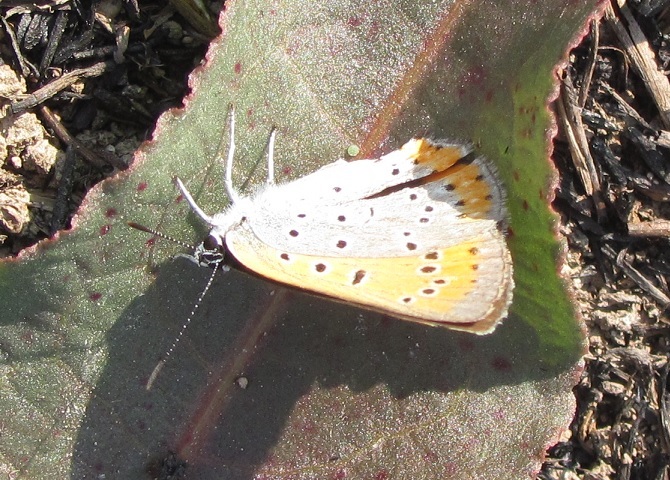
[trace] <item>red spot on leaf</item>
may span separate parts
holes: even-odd
[[[236,62],[234,66],[234,71],[236,74],[240,74],[242,70],[242,66],[240,62]]]
[[[307,420],[304,420],[298,427],[300,430],[306,433],[313,433],[317,431],[317,427],[315,423],[311,421]]]
[[[140,182],[137,187],[137,191],[140,192],[144,191],[148,187],[148,183],[146,182]]]
[[[494,369],[498,371],[510,371],[512,367],[512,365],[508,359],[498,356],[492,360],[491,364]]]
[[[156,241],[156,237],[153,237],[151,238],[145,242],[145,245],[148,247],[152,247],[154,246]]]
[[[376,473],[374,477],[375,480],[387,480],[389,477],[388,472],[385,470],[381,470]]]
[[[346,470],[340,468],[333,474],[332,478],[335,480],[339,480],[343,479],[347,477]]]
[[[367,35],[368,39],[374,39],[379,36],[380,28],[381,30],[381,25],[379,21],[375,20],[371,22],[371,24]]]
[[[102,293],[96,292],[89,294],[89,296],[90,300],[96,302],[94,301],[98,301],[102,296]]]
[[[288,166],[286,166],[282,168],[282,174],[286,175],[290,175],[292,172],[292,168]]]
[[[179,194],[176,198],[175,202],[178,204],[182,202],[184,200],[184,196],[181,194]]]
[[[363,20],[359,17],[353,16],[348,18],[347,24],[352,27],[359,27],[363,22]]]
[[[527,201],[525,200],[523,200],[522,204],[522,208],[526,211],[530,210],[529,209],[529,205]]]
[[[298,41],[293,41],[286,46],[286,54],[289,56],[293,56],[298,50],[301,45]]]
[[[464,445],[464,449],[467,451],[471,451],[477,448],[480,443],[480,441],[476,438],[470,438],[465,441]]]
[[[426,462],[435,463],[438,461],[438,457],[436,453],[432,451],[428,451],[424,453],[423,458]]]
[[[106,235],[111,229],[112,228],[111,225],[107,224],[100,227],[99,234],[102,236]]]
[[[487,77],[486,72],[483,67],[477,66],[466,71],[464,76],[462,79],[464,84],[475,86],[480,86],[486,81]]]
[[[108,208],[105,214],[106,217],[108,218],[112,218],[116,216],[117,214],[117,210],[114,208]]]

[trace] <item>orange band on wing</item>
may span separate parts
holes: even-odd
[[[416,165],[427,167],[439,172],[446,170],[464,156],[464,151],[462,147],[456,146],[443,146],[435,145],[424,139],[412,139],[405,144],[400,150]]]
[[[438,323],[443,322],[452,324],[478,322],[485,315],[489,304],[497,300],[494,295],[498,288],[493,282],[503,283],[502,268],[498,278],[482,280],[479,267],[482,260],[479,247],[483,241],[476,238],[448,248],[436,249],[418,256],[383,258],[323,257],[279,251],[251,236],[237,231],[231,231],[225,240],[232,254],[245,266],[255,272],[276,281],[331,297],[341,301],[357,304],[404,318],[426,323]],[[454,315],[454,308],[464,302],[472,302],[472,317]],[[480,311],[476,305],[482,305]]]

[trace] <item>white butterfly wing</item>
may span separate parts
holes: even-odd
[[[505,220],[504,197],[491,169],[484,159],[470,156],[459,159],[453,146],[439,147],[425,140],[413,140],[404,147],[378,160],[360,160],[349,163],[337,162],[296,181],[268,189],[253,199],[253,214],[246,220],[257,237],[275,248],[314,255],[369,257],[401,256],[424,252],[433,248],[451,246]],[[390,184],[384,174],[391,168],[401,170],[395,183]],[[368,172],[366,177],[352,175],[353,170]],[[407,154],[408,145],[413,145],[411,151],[422,152],[412,156]],[[404,164],[399,161],[399,151],[405,155]],[[341,185],[334,196],[332,185]],[[411,165],[410,169],[397,167]],[[355,190],[357,197],[350,197]],[[348,195],[345,200],[339,194]],[[415,165],[416,158],[422,159]]]
[[[339,161],[296,181],[266,190],[253,199],[253,214],[225,235],[227,248],[246,268],[277,281],[415,321],[483,333],[490,331],[507,312],[513,289],[511,258],[499,226],[505,218],[504,197],[492,170],[483,159],[468,155],[469,151],[458,146],[444,146],[425,140],[412,140],[402,148],[379,159],[350,162]]]
[[[492,168],[484,159],[475,157],[468,146],[432,141],[425,139],[412,139],[399,149],[377,159],[360,160],[348,162],[340,160],[325,166],[311,174],[289,183],[264,192],[267,198],[262,205],[283,205],[287,203],[298,203],[304,200],[315,205],[337,205],[366,198],[378,194],[386,189],[413,182],[439,182],[440,190],[429,192],[437,200],[454,200],[454,203],[462,197],[471,198],[477,196],[488,197],[488,218],[504,220],[505,215],[504,206],[505,200],[503,192],[495,178],[495,173]],[[480,185],[486,188],[486,193],[471,189],[473,181],[481,180],[476,175],[481,175],[485,181]],[[461,188],[460,195],[448,193],[454,188]],[[449,178],[440,182],[440,177],[446,174]]]

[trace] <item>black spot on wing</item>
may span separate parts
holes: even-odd
[[[356,285],[360,283],[365,277],[368,273],[364,270],[357,270],[359,271],[355,272],[354,278],[352,282],[352,285]]]

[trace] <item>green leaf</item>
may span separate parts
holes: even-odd
[[[2,463],[25,478],[138,478],[161,475],[161,468],[185,469],[189,478],[464,478],[493,479],[526,478],[538,470],[545,447],[555,441],[575,411],[572,392],[584,340],[556,266],[560,248],[554,234],[556,218],[549,208],[553,175],[547,155],[551,121],[545,104],[555,85],[553,69],[597,2],[592,0],[406,2],[278,1],[230,1],[222,18],[223,36],[211,47],[208,64],[193,76],[194,91],[184,110],[167,114],[160,120],[155,140],[144,147],[132,170],[91,190],[71,232],[0,268],[0,296],[4,312],[0,328],[3,429]],[[265,145],[272,126],[278,126],[276,158],[280,181],[298,177],[342,156],[355,144],[364,158],[393,150],[416,134],[470,141],[495,162],[506,185],[511,216],[509,243],[513,255],[516,285],[511,315],[493,334],[482,337],[409,323],[297,293],[236,270],[218,276],[189,328],[149,392],[143,386],[191,310],[210,273],[183,258],[172,259],[181,249],[127,228],[126,221],[138,222],[193,243],[206,232],[175,191],[170,178],[179,174],[208,213],[225,207],[218,148],[227,145],[227,104],[234,102],[238,115],[235,185],[262,183]]]

